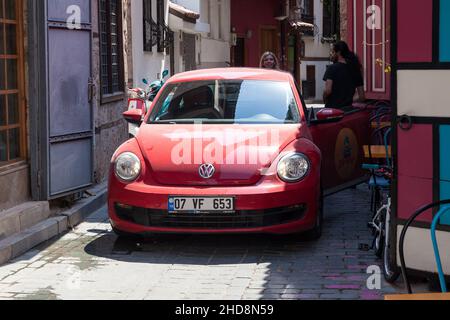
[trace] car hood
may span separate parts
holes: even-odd
[[[265,169],[269,168],[272,163],[283,149],[289,144],[302,136],[302,124],[255,125],[206,125],[144,124],[139,130],[137,140],[149,168],[148,173],[157,183],[165,185],[216,186],[255,185],[260,180]],[[213,176],[209,178],[205,178],[200,175],[199,169],[202,164],[213,164],[215,168]]]

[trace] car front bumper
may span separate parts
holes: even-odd
[[[308,177],[301,182],[293,184],[287,184],[275,178],[266,180],[254,186],[228,187],[179,187],[155,185],[149,185],[139,182],[124,185],[111,175],[110,179],[108,199],[108,210],[111,224],[115,229],[132,234],[161,233],[225,233],[257,233],[286,234],[307,231],[313,228],[317,220],[317,207],[320,195],[320,186],[314,176]],[[235,197],[235,213],[179,214],[169,214],[168,209],[168,202],[169,196],[218,197]]]

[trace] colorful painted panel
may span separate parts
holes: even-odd
[[[441,181],[440,186],[440,198],[441,200],[445,200],[450,199],[450,182],[448,181]],[[441,219],[440,223],[444,225],[450,225],[450,212],[447,212]]]
[[[398,45],[398,62],[432,62],[432,14],[433,1],[429,0],[397,0],[398,26]],[[418,39],[420,39],[420,45],[418,45]]]
[[[423,117],[450,117],[450,97],[449,93],[450,75],[450,70],[402,70],[398,72],[398,115],[405,115]]]
[[[450,0],[441,0],[440,3],[440,62],[450,62]]]
[[[418,208],[433,202],[433,183],[432,179],[426,179],[399,175],[398,178],[398,217],[405,220],[409,219]],[[432,211],[430,210],[417,219],[417,221],[428,222],[428,223],[432,221]]]
[[[391,61],[390,50],[391,52],[391,42],[390,37],[391,27],[390,0],[350,0],[347,2],[349,15],[348,20],[348,28],[347,39],[349,44],[353,51],[357,53],[363,66],[364,74],[364,81],[367,99],[390,99],[390,73],[386,72]]]
[[[450,125],[441,125],[440,128],[440,180],[450,181]]]
[[[432,159],[433,151],[433,130],[432,125],[415,124],[410,130],[406,131],[398,129],[398,166],[399,174],[407,176],[431,179],[433,178],[433,157]]]

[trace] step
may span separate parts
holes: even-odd
[[[38,223],[47,219],[50,217],[51,213],[48,201],[42,202],[27,202],[19,205],[10,209],[0,212],[0,240],[4,239],[18,233],[30,228]]]
[[[22,226],[31,225],[31,226],[5,238],[0,238],[0,266],[5,263],[20,256],[24,253],[42,243],[66,232],[85,220],[86,218],[106,204],[107,196],[107,182],[95,186],[87,192],[90,196],[79,201],[70,208],[53,216],[49,216],[48,202],[39,203],[42,209],[41,213],[46,212],[48,214],[36,215],[40,218],[47,217],[33,225],[32,218],[36,222],[38,217],[34,216],[29,217],[30,212],[39,212],[36,203],[19,206],[24,210],[10,210],[0,213],[0,221],[4,222],[8,221],[19,228],[22,222]],[[15,216],[22,216],[23,220],[19,220],[11,218],[11,212],[15,212]],[[29,209],[34,206],[35,211]],[[24,219],[28,216],[28,220]]]
[[[0,241],[0,266],[8,261],[21,255],[36,246],[61,234],[67,230],[68,226],[68,218],[63,216],[58,216],[47,219],[37,224],[32,227]]]

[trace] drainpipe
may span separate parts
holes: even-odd
[[[164,49],[162,62],[161,65],[161,74],[160,72],[161,78],[163,73],[166,69],[166,64],[167,52],[168,48],[166,46]],[[165,21],[167,24],[168,27],[169,25],[169,1],[171,0],[166,0],[165,5]],[[170,71],[173,72],[173,70]],[[172,52],[171,54],[173,54]]]

